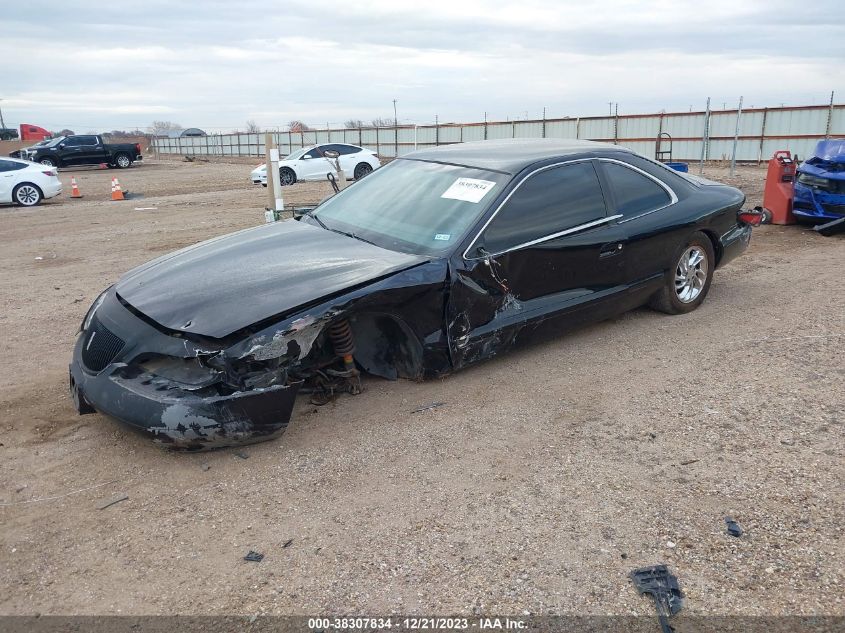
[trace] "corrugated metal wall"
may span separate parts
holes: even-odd
[[[488,139],[533,138],[585,139],[615,143],[628,147],[646,156],[654,156],[656,138],[661,131],[672,136],[672,160],[695,161],[701,158],[706,112],[697,112],[517,121],[351,129],[329,129],[300,132],[274,132],[275,140],[283,155],[317,143],[344,142],[368,147],[384,157],[400,156],[414,150],[446,144]],[[765,160],[777,150],[787,150],[801,157],[807,156],[828,131],[831,137],[845,137],[845,105],[836,105],[832,110],[827,106],[810,106],[743,110],[740,117],[736,160],[741,161]],[[187,138],[156,138],[152,144],[160,153],[230,156],[265,156],[264,135],[243,133]],[[737,121],[737,110],[720,110],[709,113],[709,139],[706,145],[706,158],[712,160],[730,160]]]

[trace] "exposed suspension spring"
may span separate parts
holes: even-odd
[[[345,359],[346,356],[351,356],[355,350],[354,341],[351,327],[348,320],[344,319],[331,324],[328,329],[328,334],[333,346],[336,355]]]

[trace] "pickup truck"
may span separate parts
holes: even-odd
[[[106,164],[111,167],[128,168],[133,162],[142,160],[140,145],[128,143],[118,144],[106,144],[101,135],[75,135],[73,136],[61,136],[27,149],[25,154],[21,150],[21,158],[42,164],[46,166],[63,167],[79,165]]]

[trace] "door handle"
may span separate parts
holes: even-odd
[[[602,258],[606,258],[611,257],[618,254],[622,252],[623,248],[623,244],[619,243],[610,243],[602,246],[600,250],[599,257]]]

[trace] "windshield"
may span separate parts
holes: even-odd
[[[57,145],[67,137],[61,136],[55,138],[48,140],[43,141],[35,145],[38,146],[44,146],[51,147]]]
[[[291,153],[283,159],[281,159],[285,161],[296,160],[302,157],[310,148],[304,148]]]
[[[484,170],[412,160],[398,159],[372,173],[319,206],[313,215],[329,229],[347,233],[388,249],[419,254],[437,255],[451,250],[471,228],[509,179],[508,175]]]

